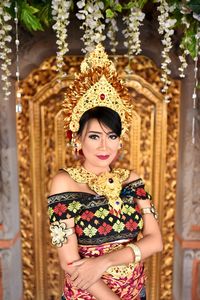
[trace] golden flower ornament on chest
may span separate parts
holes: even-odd
[[[97,175],[88,171],[82,167],[78,167],[76,168],[69,168],[65,169],[74,180],[79,183],[83,183],[87,184],[90,189],[95,192],[99,195],[107,198],[110,211],[115,215],[119,215],[121,212],[122,204],[122,200],[120,197],[123,182],[128,179],[131,171],[119,168],[114,169],[110,172],[105,172]]]

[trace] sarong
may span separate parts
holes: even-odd
[[[112,290],[122,300],[146,300],[145,284],[145,280],[144,267],[142,263],[133,264],[116,266],[110,268],[103,274],[101,278]],[[102,255],[119,249],[125,246],[127,243],[110,243],[99,245],[91,246],[79,245],[79,252],[81,257],[84,258],[97,257]],[[64,291],[62,298],[62,300],[95,300],[96,298],[86,291],[73,287],[70,280],[70,277],[67,273],[65,274]]]

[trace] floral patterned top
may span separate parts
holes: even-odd
[[[138,179],[129,183],[122,188],[120,196],[123,202],[121,213],[117,216],[110,211],[108,205],[108,201],[105,196],[96,195],[84,192],[65,192],[49,196],[48,201],[50,223],[63,220],[65,219],[74,218],[75,224],[75,229],[79,244],[86,245],[98,245],[107,242],[111,242],[123,239],[135,239],[143,227],[143,221],[142,216],[135,200],[136,199],[151,199],[150,193],[145,192],[143,179]]]

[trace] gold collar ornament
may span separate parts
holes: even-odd
[[[63,108],[65,128],[72,131],[72,133],[76,133],[79,128],[79,121],[84,112],[92,108],[99,106],[104,106],[110,108],[118,113],[122,122],[122,136],[127,130],[131,123],[132,100],[131,99],[127,89],[120,79],[118,78],[115,67],[111,60],[110,61],[102,45],[100,44],[96,46],[95,50],[85,57],[85,58],[81,64],[81,73],[77,75],[72,85],[67,90],[63,104]]]
[[[111,213],[118,216],[121,212],[122,205],[122,201],[120,197],[122,187],[122,183],[127,180],[130,175],[130,171],[125,169],[118,168],[114,169],[110,172],[101,173],[100,175],[93,174],[82,167],[78,167],[76,168],[70,168],[64,169],[77,183],[81,183],[88,184],[89,188],[95,192],[99,195],[104,196],[108,199],[109,208]]]

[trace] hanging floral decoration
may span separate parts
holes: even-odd
[[[136,2],[135,6],[130,8],[130,11],[128,15],[123,17],[124,25],[125,23],[125,28],[123,32],[125,39],[124,45],[128,50],[128,55],[130,58],[141,53],[142,51],[141,47],[140,34],[140,28],[145,17],[145,15],[142,11],[142,7],[139,6],[140,2]]]
[[[179,58],[181,65],[178,69],[180,73],[179,74],[180,77],[183,78],[185,77],[185,70],[187,67],[188,66],[187,59],[186,59],[189,54],[189,52],[186,48],[185,50],[184,47],[181,43],[180,45],[180,49],[182,49],[182,53],[183,54],[179,55]]]
[[[196,38],[196,55],[194,59],[195,63],[194,72],[195,84],[193,93],[192,97],[193,101],[193,107],[194,111],[192,125],[192,143],[195,144],[195,139],[196,121],[197,117],[195,111],[197,108],[197,88],[199,83],[198,78],[198,56],[200,49],[200,28],[199,26],[197,31]]]
[[[109,38],[110,49],[113,55],[115,55],[116,51],[116,48],[118,44],[118,42],[116,38],[117,30],[118,32],[118,27],[117,22],[115,18],[110,18],[112,19],[107,18],[106,21],[106,22],[108,25],[107,37]]]
[[[163,48],[161,55],[162,61],[161,67],[163,71],[162,77],[163,85],[162,91],[165,96],[165,101],[169,103],[170,97],[168,94],[168,90],[170,83],[169,76],[171,72],[170,67],[171,60],[170,53],[173,46],[173,37],[177,30],[182,34],[180,39],[179,50],[180,68],[179,66],[180,77],[184,77],[184,73],[187,66],[187,55],[196,60],[200,52],[199,47],[197,47],[199,40],[200,4],[195,0],[154,0],[153,3],[149,0],[132,0],[128,1],[116,0],[82,0],[78,1],[68,0],[44,0],[42,1],[26,0],[17,1],[18,7],[18,17],[19,25],[24,27],[30,31],[45,30],[45,28],[52,26],[56,33],[57,53],[57,68],[61,76],[65,76],[62,69],[64,63],[63,56],[69,51],[67,39],[67,28],[70,21],[70,12],[75,11],[76,17],[82,22],[80,28],[83,32],[82,40],[84,45],[81,51],[86,52],[93,50],[95,45],[104,41],[108,37],[110,44],[112,53],[116,54],[116,47],[118,43],[116,36],[118,29],[116,20],[122,18],[125,26],[123,33],[125,40],[124,44],[127,49],[127,54],[130,58],[141,53],[142,49],[140,38],[140,29],[143,23],[145,16],[145,5],[149,4],[153,6],[154,11],[158,10],[159,31]],[[8,46],[11,41],[11,37],[10,33],[12,29],[11,22],[11,18],[15,20],[15,9],[16,0],[5,0],[0,2],[0,53],[1,65],[4,99],[8,99],[10,94],[10,83],[9,78],[10,74],[9,67],[11,63],[9,56],[12,48]]]
[[[82,39],[84,43],[84,48],[82,48],[82,52],[86,53],[91,51],[94,50],[96,44],[100,43],[104,41],[106,37],[104,34],[105,24],[102,23],[104,17],[103,13],[104,9],[104,5],[103,1],[82,0],[77,2],[77,6],[79,10],[77,14],[76,15],[78,19],[83,21],[81,26],[80,29],[82,29],[84,33]]]
[[[67,40],[67,26],[69,23],[70,8],[72,4],[72,0],[66,1],[68,0],[52,0],[52,17],[55,22],[53,26],[52,26],[56,33],[56,37],[57,51],[57,70],[59,73],[60,77],[64,77],[65,75],[63,71],[64,61],[64,56],[69,50]]]
[[[172,37],[174,33],[174,29],[173,29],[176,23],[176,19],[170,17],[170,13],[174,13],[173,12],[175,8],[175,5],[169,6],[166,0],[158,0],[159,3],[158,10],[161,13],[158,17],[159,24],[159,28],[158,31],[160,35],[163,35],[163,39],[161,40],[164,47],[162,51],[161,56],[163,60],[161,64],[161,67],[163,71],[162,73],[161,80],[162,81],[164,85],[161,91],[163,92],[165,96],[164,98],[166,102],[169,102],[170,96],[167,94],[169,86],[171,82],[168,76],[169,75],[171,74],[171,69],[170,71],[169,65],[171,61],[170,55],[170,51],[173,45],[172,42]]]
[[[108,3],[107,2],[106,13],[106,17],[105,22],[107,25],[107,37],[109,41],[110,49],[113,55],[115,55],[116,51],[116,48],[118,44],[117,36],[118,28],[117,20],[118,14],[122,12],[122,5],[116,0],[109,4],[112,6],[108,7]]]
[[[10,23],[11,17],[11,15],[5,10],[11,6],[11,2],[9,0],[5,0],[0,2],[0,26],[1,24],[0,31],[0,55],[1,67],[0,65],[1,71],[1,78],[2,84],[3,96],[4,100],[8,100],[11,93],[10,90],[11,84],[9,80],[11,73],[9,69],[11,62],[9,55],[11,52],[11,47],[8,46],[11,42],[12,38],[10,34],[12,27]]]
[[[20,43],[19,38],[18,17],[18,5],[16,0],[14,9],[15,13],[15,16],[14,20],[15,24],[15,37],[16,55],[16,113],[21,113],[22,111],[21,97],[20,84],[20,71],[19,64],[20,66],[19,59],[19,47]]]

